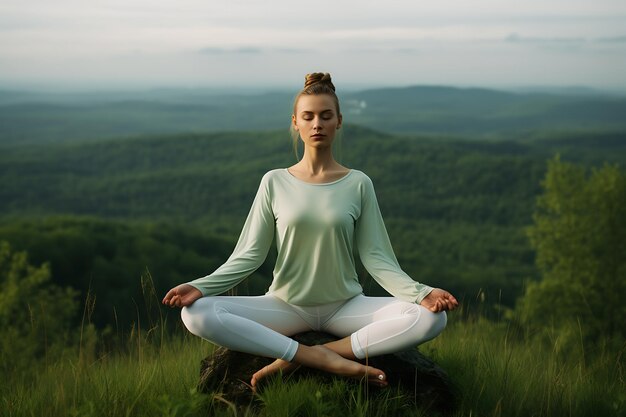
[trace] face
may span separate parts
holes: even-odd
[[[306,146],[310,146],[322,148],[331,146],[337,130],[341,126],[342,116],[337,113],[335,103],[333,98],[325,93],[318,95],[304,95],[299,97],[296,107],[296,114],[292,116],[292,122],[295,130],[299,132],[302,139]]]

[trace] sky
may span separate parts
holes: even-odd
[[[315,2],[230,0],[0,0],[0,89],[59,89],[82,90],[176,87],[301,87],[305,73],[330,72],[337,87],[356,88],[371,86],[441,85],[490,87],[497,88],[582,86],[610,90],[626,90],[626,0],[505,0],[369,1],[319,0]]]

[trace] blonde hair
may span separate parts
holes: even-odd
[[[335,91],[335,87],[332,82],[330,73],[325,73],[318,72],[306,74],[304,86],[302,90],[295,96],[293,104],[293,115],[296,115],[296,109],[299,98],[303,95],[320,95],[325,94],[331,96],[335,102],[337,115],[341,115],[339,101]],[[297,160],[299,160],[298,152],[299,132],[295,130],[292,122],[289,129],[292,140],[293,149]]]

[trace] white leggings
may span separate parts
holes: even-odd
[[[298,306],[287,303],[271,295],[260,296],[216,296],[199,298],[191,306],[182,308],[181,314],[184,324],[191,333],[232,350],[291,361],[296,353],[299,344],[288,336],[310,330],[323,331],[339,337],[351,336],[351,346],[355,357],[360,359],[399,351],[412,347],[436,337],[445,327],[447,320],[446,312],[434,313],[422,306],[390,297],[367,297],[361,294],[348,300],[317,306]]]

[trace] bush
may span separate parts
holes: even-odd
[[[56,357],[63,350],[68,338],[72,337],[70,323],[77,310],[77,291],[71,288],[61,288],[50,283],[50,272],[48,263],[37,267],[29,264],[26,252],[13,252],[8,242],[1,241],[0,246],[0,371],[4,374],[27,370],[33,367],[33,363],[49,356]]]

